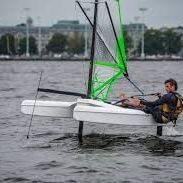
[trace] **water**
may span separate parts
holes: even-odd
[[[87,69],[87,65],[80,62],[0,62],[0,126],[0,182],[23,182],[27,183],[34,182],[65,182],[69,183],[78,182],[89,182],[93,183],[100,182],[104,183],[119,182],[129,183],[154,182],[168,183],[177,182],[183,182],[183,163],[183,125],[182,120],[178,120],[178,125],[175,129],[171,128],[166,128],[165,135],[160,138],[155,136],[157,130],[153,127],[134,127],[114,125],[104,125],[84,123],[84,138],[83,145],[79,145],[77,138],[78,123],[70,119],[62,119],[45,117],[34,117],[29,140],[26,139],[30,117],[20,113],[20,104],[25,99],[33,99],[35,98],[40,72],[44,71],[40,87],[80,92],[86,92],[84,76],[88,73],[82,71]],[[183,95],[183,79],[182,74],[183,62],[129,62],[129,72],[132,78],[146,93],[150,92],[163,91],[163,84],[164,80],[170,77],[175,78],[179,84],[179,90]],[[67,100],[72,101],[76,97],[56,95],[44,93],[39,93],[39,98],[46,100]],[[135,89],[130,90],[131,85],[124,87],[123,80],[116,93],[119,94],[121,89],[132,93],[136,91]]]

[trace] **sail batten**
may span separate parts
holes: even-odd
[[[118,75],[119,77],[122,73],[123,72],[119,72],[117,73],[112,77],[104,82],[102,82],[102,84],[97,88],[95,88],[94,92],[96,92],[100,90],[108,84],[112,82],[116,79],[118,78]]]

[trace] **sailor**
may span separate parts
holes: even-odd
[[[165,86],[165,89],[167,93],[162,96],[161,97],[159,93],[155,95],[157,95],[160,98],[154,101],[149,101],[142,99],[137,98],[125,101],[121,103],[123,103],[126,105],[138,108],[144,110],[144,112],[151,114],[156,122],[161,123],[167,123],[171,121],[175,124],[179,114],[183,111],[183,98],[180,94],[176,92],[178,88],[177,82],[173,79],[169,79],[164,82]]]

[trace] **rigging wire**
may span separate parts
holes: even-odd
[[[117,63],[117,62],[114,56],[111,52],[108,45],[107,44],[104,40],[102,36],[103,35],[99,35],[101,34],[97,31],[96,32],[97,36],[98,36],[105,46],[108,51],[115,62]],[[93,24],[88,16],[81,5],[79,1],[76,1],[76,4],[77,2],[81,10],[85,16],[92,27],[92,29],[94,25]]]
[[[140,97],[143,96],[141,97],[150,96],[158,96],[159,98],[160,94],[161,93],[157,92],[155,93],[145,94],[139,95],[135,95],[131,96],[131,98],[136,97]]]
[[[87,93],[87,81],[86,80],[87,76],[85,75],[87,75],[85,71],[86,69],[85,68],[85,64],[83,60],[82,65],[82,69],[83,69],[82,73],[84,84],[85,89],[85,93]],[[79,17],[77,7],[78,7],[76,3],[75,4],[75,16],[78,21]]]
[[[39,92],[37,89],[36,93],[34,104],[33,106],[33,110],[31,116],[29,127],[27,137],[28,140],[29,136],[30,130],[32,123],[33,120],[35,107],[38,95],[38,91]],[[41,81],[43,71],[41,71],[39,80],[38,85],[38,87],[36,88],[39,88]]]
[[[96,2],[91,1],[85,2],[87,1],[80,1],[76,0],[75,2],[77,2],[77,1],[84,4],[95,4]],[[101,2],[97,2],[97,4],[105,3],[105,1],[99,1]]]
[[[83,63],[87,61],[83,61],[82,63],[83,67],[83,71],[82,74],[83,72],[83,77],[85,89],[85,92],[87,92],[87,81],[86,80],[87,76],[85,75],[87,75],[85,71],[85,63]]]
[[[108,4],[106,1],[105,4],[108,12],[109,20],[110,18],[111,25],[113,29],[113,31],[116,41],[119,51],[121,57],[124,67],[125,71],[125,75],[128,76],[128,74],[126,64],[123,57],[121,47],[120,47],[116,32],[113,22],[109,8]]]
[[[143,96],[144,94],[144,92],[131,80],[128,76],[124,75],[127,80],[139,91]]]
[[[116,105],[120,103],[130,99],[130,98],[139,97],[153,96],[155,96],[159,97],[160,93],[158,92],[154,93],[152,93],[139,95],[135,95],[128,97],[124,98],[126,99],[119,100],[113,103],[111,103],[112,105]],[[143,99],[141,98],[140,98],[138,99]]]

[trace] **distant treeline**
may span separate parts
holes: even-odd
[[[144,37],[145,42],[144,47],[145,53],[148,55],[171,55],[175,54],[175,55],[179,53],[182,47],[183,43],[181,39],[181,35],[175,32],[171,29],[168,29],[164,31],[162,31],[154,29],[150,29],[146,31]],[[138,48],[139,52],[140,50],[141,43]]]
[[[183,45],[183,35],[182,35],[179,33],[174,32],[173,29],[167,29],[163,31],[162,30],[154,29],[147,29],[144,34],[144,49],[145,55],[166,55],[170,56],[172,55],[176,55],[180,52]],[[134,49],[132,37],[129,37],[129,35],[127,40],[126,38],[126,46],[129,53],[134,56],[140,56],[141,52],[141,44],[142,46],[141,35],[140,38],[136,47]]]
[[[59,54],[66,52],[69,54],[80,54],[84,52],[84,46],[85,42],[83,34],[75,33],[71,36],[67,36],[63,34],[59,33],[55,33],[57,34],[54,34],[47,44],[45,49],[42,50],[42,54],[57,53],[61,53]],[[26,37],[24,37],[20,39],[16,39],[13,35],[9,34],[6,34],[2,36],[0,40],[0,54],[9,55],[22,55],[26,53]],[[38,44],[33,36],[30,36],[29,39],[29,52],[31,55],[35,55],[38,54]]]
[[[181,35],[175,32],[171,28],[164,31],[161,31],[157,29],[148,29],[144,35],[144,43],[145,43],[144,47],[146,55],[167,55],[178,54],[182,48],[182,44]],[[67,52],[68,55],[83,54],[85,49],[85,42],[84,35],[76,32],[71,36],[69,36],[59,33],[54,34],[46,46],[47,47],[42,50],[42,54],[52,54],[57,53],[61,54]],[[6,34],[1,37],[0,42],[0,54],[9,55],[22,55],[26,53],[26,38],[24,37],[20,39],[15,38],[12,34]],[[135,55],[140,55],[141,49],[141,41],[139,40],[137,48],[134,51],[133,44],[133,39],[129,36],[127,32],[124,33],[125,38],[126,48],[129,53]],[[38,44],[33,36],[29,36],[29,53],[33,55],[38,54]],[[90,43],[92,41],[86,41]],[[87,46],[90,47],[90,45]]]

